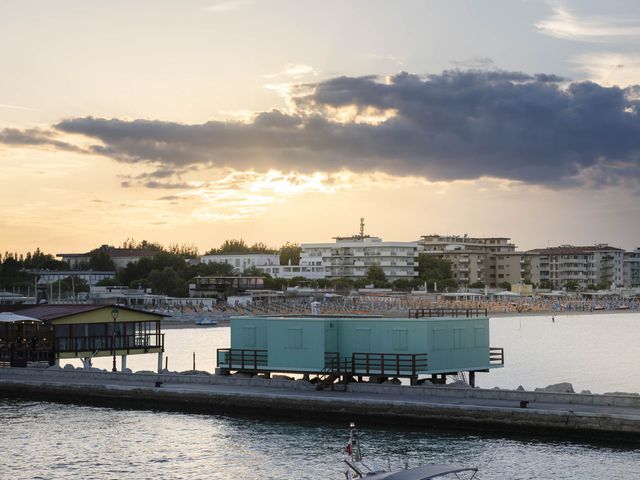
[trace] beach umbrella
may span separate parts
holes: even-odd
[[[10,323],[29,322],[42,323],[42,321],[31,317],[15,314],[12,312],[0,312],[0,323]]]

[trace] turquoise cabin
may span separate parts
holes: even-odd
[[[341,376],[346,379],[360,377],[392,378],[405,377],[417,382],[419,376],[431,375],[432,380],[444,380],[446,375],[470,371],[470,383],[474,378],[473,373],[503,366],[503,349],[490,347],[489,321],[488,317],[389,318],[358,316],[320,316],[236,317],[231,318],[231,348],[218,350],[218,367],[222,373],[237,371],[255,373],[269,373],[274,372]]]

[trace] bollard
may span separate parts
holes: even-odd
[[[194,351],[193,353],[193,371],[197,370],[196,369],[196,358],[195,360],[196,355]]]

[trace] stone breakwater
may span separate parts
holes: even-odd
[[[597,436],[640,443],[640,397],[632,395],[603,395],[485,389],[455,388],[443,386],[410,386],[363,384],[336,385],[335,390],[317,391],[314,385],[300,380],[247,378],[200,374],[115,373],[98,371],[33,369],[0,369],[0,395],[47,400],[122,406],[129,408],[162,408],[186,411],[223,412],[237,412],[273,416],[338,421],[356,420],[424,428],[433,427],[541,434]]]

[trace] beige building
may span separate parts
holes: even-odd
[[[528,282],[539,283],[539,268],[536,255],[532,253],[518,252],[508,237],[481,237],[434,235],[422,236],[419,242],[419,252],[436,256],[451,263],[453,276],[461,285],[470,285],[480,281],[489,287],[496,287],[503,282],[514,284]]]

